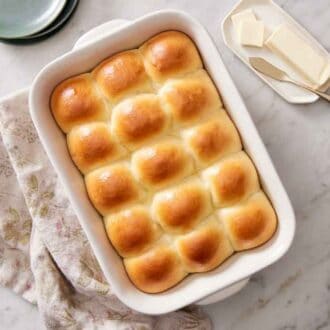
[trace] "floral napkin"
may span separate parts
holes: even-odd
[[[52,329],[167,329],[211,329],[210,319],[198,307],[190,307],[162,316],[149,316],[133,311],[120,302],[112,292],[101,271],[85,235],[74,213],[59,181],[44,151],[32,122],[28,109],[28,89],[0,101],[0,285],[10,288],[30,302],[37,305],[47,328]]]

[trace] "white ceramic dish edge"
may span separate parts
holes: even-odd
[[[30,92],[30,106],[31,116],[48,155],[63,184],[69,198],[104,273],[114,292],[122,302],[131,308],[147,314],[163,314],[178,309],[195,302],[244,279],[273,263],[286,253],[294,237],[295,227],[294,213],[287,195],[245,106],[228,73],[211,39],[204,28],[194,19],[183,12],[168,10],[149,14],[127,24],[99,39],[64,55],[47,65],[36,77]],[[67,151],[65,138],[53,119],[49,107],[49,97],[56,84],[72,75],[88,71],[104,58],[122,50],[136,47],[155,34],[168,29],[180,30],[190,35],[197,45],[203,58],[205,66],[220,91],[224,102],[243,139],[245,148],[253,160],[259,172],[263,187],[270,198],[278,215],[279,223],[278,230],[272,239],[261,247],[235,255],[215,270],[207,273],[191,275],[175,287],[161,294],[146,294],[136,289],[127,277],[121,260],[108,241],[100,217],[88,199],[81,175],[75,167]]]

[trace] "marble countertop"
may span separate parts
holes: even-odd
[[[45,64],[70,49],[79,37],[93,27],[114,18],[133,18],[158,9],[172,8],[185,10],[200,20],[212,35],[237,87],[242,95],[292,201],[296,213],[297,223],[296,235],[292,248],[280,261],[254,276],[246,287],[240,292],[224,301],[205,307],[206,311],[211,315],[215,329],[227,330],[242,329],[293,330],[330,329],[330,147],[330,105],[323,101],[308,105],[294,105],[286,103],[247,68],[227,49],[222,40],[220,30],[220,22],[237,0],[205,0],[201,1],[189,0],[145,0],[141,1],[105,0],[86,1],[82,0],[74,16],[65,28],[48,40],[28,46],[17,46],[0,43],[0,68],[1,74],[0,97],[30,84],[33,78]],[[304,26],[329,50],[330,46],[329,30],[330,14],[329,0],[277,0],[277,2]],[[42,325],[37,309],[24,301],[6,289],[0,288],[0,329],[35,329],[42,329]]]

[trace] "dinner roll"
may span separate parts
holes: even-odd
[[[126,154],[125,149],[118,144],[110,133],[110,130],[108,124],[101,122],[93,122],[95,123],[86,124],[73,128],[67,136],[67,142],[70,154],[73,160],[82,173],[86,173],[94,169],[105,165],[121,157]]]
[[[190,179],[186,182],[175,187],[158,193],[153,200],[152,208],[154,217],[160,224],[165,231],[174,234],[180,234],[190,230],[212,211],[209,194],[199,179],[196,178]]]
[[[239,135],[234,125],[224,110],[220,110],[218,114],[211,119],[197,126],[185,130],[182,134],[188,148],[194,156],[200,167],[206,166],[224,156],[242,149],[242,147]]]
[[[175,285],[184,278],[187,274],[184,270],[177,254],[173,247],[169,246],[167,242],[157,245],[146,252],[146,253],[136,257],[124,259],[125,268],[129,277],[136,287],[145,292],[150,293],[158,293],[166,290]]]
[[[264,243],[272,236],[276,229],[276,214],[260,186],[257,171],[249,156],[242,150],[243,142],[234,124],[225,109],[218,91],[210,77],[203,67],[200,55],[192,40],[184,33],[177,31],[166,31],[153,36],[137,49],[126,50],[107,58],[88,73],[78,75],[60,83],[53,91],[50,104],[54,117],[62,130],[66,133],[68,149],[71,157],[84,176],[87,193],[91,202],[103,217],[105,231],[113,248],[122,259],[128,276],[137,288],[147,293],[158,293],[173,287],[190,273],[206,272],[215,268],[236,251],[252,248]]]
[[[133,154],[132,159],[132,169],[135,175],[142,184],[150,189],[158,189],[182,179],[193,172],[193,165],[192,158],[187,153],[180,142],[175,139],[167,139],[148,147],[142,148]]]
[[[252,162],[245,152],[241,151],[226,157],[211,167],[204,171],[203,176],[210,189],[214,204],[218,207],[224,207],[240,201],[246,198],[253,193],[260,189],[259,182],[256,170]]]
[[[247,200],[241,203],[228,208],[220,209],[218,213],[219,218],[223,223],[230,240],[235,250],[238,251],[254,248],[264,243],[270,239],[276,230],[277,222],[276,215],[272,206],[263,192],[259,192],[254,194]]]
[[[111,214],[105,218],[105,225],[108,237],[119,254],[123,257],[131,257],[142,253],[154,243],[160,236],[161,232],[156,223],[152,220],[147,208],[140,206],[134,206],[136,207],[128,208],[122,212]]]
[[[140,94],[140,95],[127,99],[114,108],[113,111],[111,125],[111,129],[114,135],[126,146],[130,149],[135,149],[142,144],[164,132],[168,125],[169,120],[167,115],[162,108],[158,97],[153,94]]]
[[[155,81],[161,82],[170,77],[181,75],[193,71],[202,67],[202,63],[198,52],[192,40],[184,33],[176,31],[168,31],[156,35],[145,43],[144,43],[140,49],[144,59],[146,70],[150,77]]]
[[[149,79],[145,71],[143,61],[140,54],[137,50],[131,50],[129,51],[125,51],[112,56],[105,60],[94,69],[93,75],[98,85],[109,101],[113,103],[124,97],[137,92],[148,92],[153,90]]]
[[[173,116],[174,123],[181,125],[186,125],[194,123],[212,114],[216,110],[220,109],[222,105],[219,95],[212,81],[204,70],[201,70],[197,72],[179,79],[172,79],[165,83],[163,87],[160,91],[160,96],[164,105]]]
[[[109,117],[108,111],[105,103],[95,87],[89,74],[83,74],[68,79],[57,85],[52,94],[51,99],[51,109],[57,123],[64,132],[68,133],[72,127],[93,121],[106,121]]]
[[[205,272],[213,269],[219,265],[233,253],[233,249],[221,224],[213,216],[199,225],[198,228],[185,235],[179,237],[176,241],[176,245],[185,270],[188,272]]]
[[[103,215],[110,213],[139,200],[141,196],[141,192],[126,163],[121,163],[112,165],[100,168],[88,174],[85,178],[86,187],[90,199],[97,210]]]

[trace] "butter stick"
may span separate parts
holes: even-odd
[[[319,86],[328,80],[330,73],[330,64],[329,59],[315,51],[311,46],[302,39],[287,25],[283,24],[278,27],[270,36],[265,43],[270,50],[281,57],[289,63],[307,79],[313,84]]]

